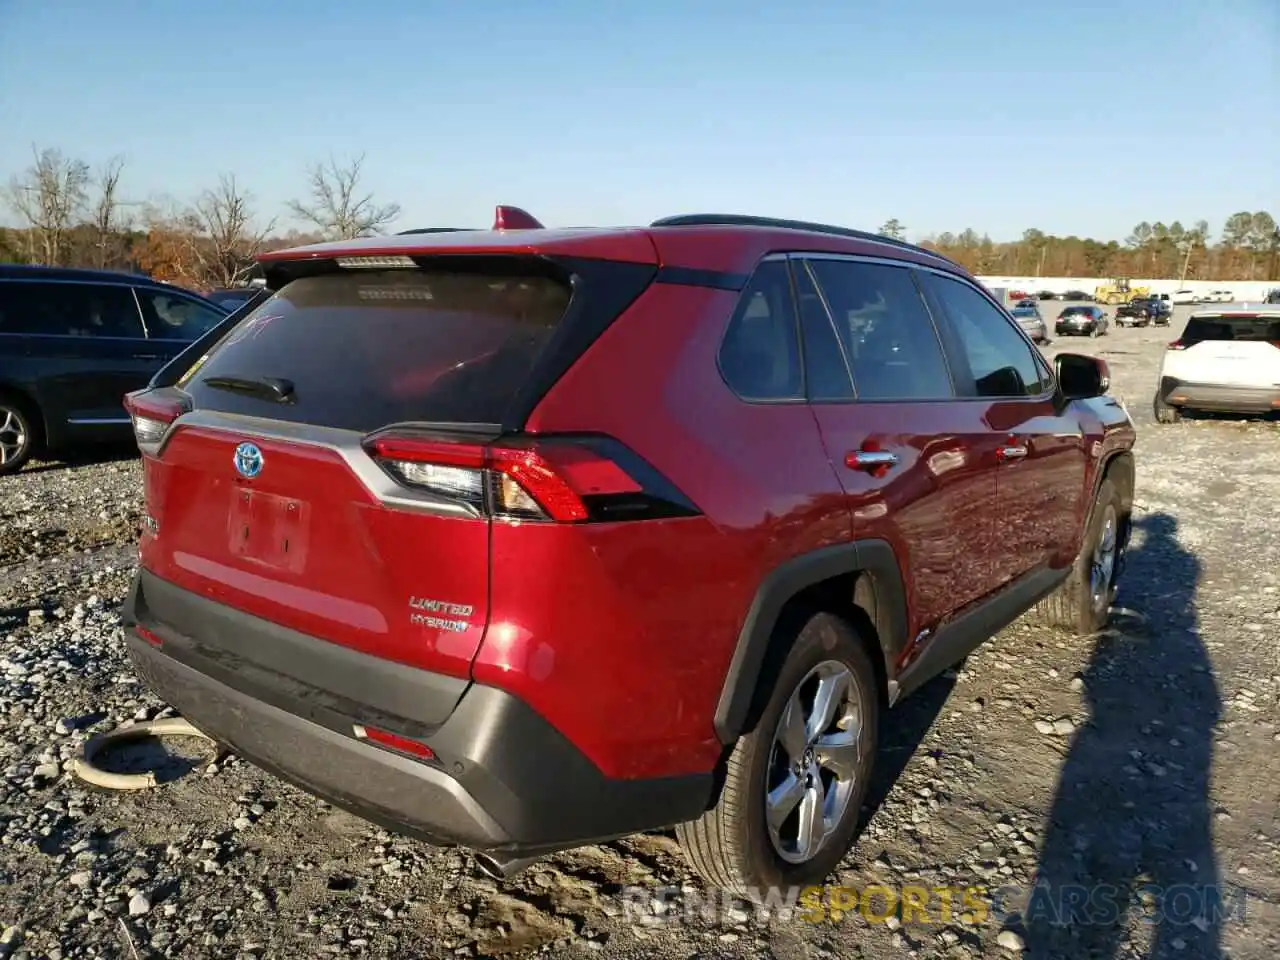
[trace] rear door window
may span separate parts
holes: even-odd
[[[862,262],[814,258],[809,262],[815,279],[829,309],[850,367],[858,400],[899,401],[950,399],[954,394],[946,359],[935,325],[909,269]]]
[[[223,319],[227,314],[210,305],[179,294],[137,287],[136,291],[141,304],[149,338],[190,342],[197,339]]]
[[[297,279],[245,315],[179,382],[200,407],[366,432],[401,421],[498,424],[559,325],[571,300],[569,284],[533,265],[505,263],[467,269],[370,270]],[[286,403],[264,393],[211,387],[210,377],[244,384],[286,379],[294,390]]]

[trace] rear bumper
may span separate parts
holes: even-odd
[[[129,631],[127,650],[143,682],[192,723],[256,765],[374,823],[438,844],[458,844],[509,856],[532,856],[697,818],[712,803],[712,774],[641,781],[606,778],[576,747],[524,702],[498,689],[388,663],[271,624],[182,589],[140,570],[123,612],[127,627],[143,627],[161,642],[158,647]],[[355,737],[356,724],[424,741],[435,755],[429,761],[403,755]]]
[[[1095,323],[1072,323],[1068,324],[1060,323],[1055,324],[1055,333],[1059,335],[1083,334],[1087,334],[1093,331],[1095,327]]]
[[[1267,388],[1183,382],[1171,377],[1163,377],[1160,386],[1160,394],[1163,401],[1173,407],[1214,412],[1256,414],[1280,411],[1280,386]]]

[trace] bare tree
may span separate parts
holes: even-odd
[[[96,179],[97,193],[92,212],[92,224],[95,235],[94,265],[101,269],[114,265],[123,257],[127,244],[123,233],[129,229],[130,224],[119,213],[122,204],[118,196],[118,187],[124,164],[123,158],[118,156],[110,159],[103,165]]]
[[[86,207],[90,175],[88,166],[82,161],[65,157],[58,149],[48,148],[39,151],[33,147],[35,161],[22,178],[13,177],[6,191],[6,200],[15,213],[24,220],[28,231],[29,253],[33,261],[51,265],[61,265],[67,253],[64,241],[69,230],[82,219]]]
[[[274,219],[260,230],[253,227],[252,197],[240,190],[233,175],[223,174],[217,188],[205,191],[185,218],[190,226],[190,239],[193,259],[204,282],[211,285],[231,286],[244,279],[252,269],[255,257],[262,249],[275,224]]]
[[[394,203],[383,205],[376,204],[371,193],[359,196],[359,178],[364,156],[362,155],[343,167],[331,157],[327,165],[317,164],[309,170],[309,200],[305,202],[296,200],[288,202],[288,210],[298,218],[318,228],[326,238],[348,239],[376,234],[400,215],[400,206]]]

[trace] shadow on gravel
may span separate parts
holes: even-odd
[[[956,670],[963,668],[961,664],[936,677],[894,708],[889,717],[890,722],[882,724],[878,750],[871,781],[856,836],[860,836],[866,826],[883,804],[940,714],[956,684]]]
[[[1238,906],[1235,892],[1221,887],[1211,833],[1209,791],[1214,731],[1222,710],[1213,670],[1198,632],[1196,594],[1201,572],[1199,561],[1175,541],[1176,519],[1162,512],[1134,521],[1136,547],[1128,554],[1119,600],[1146,619],[1117,616],[1109,629],[1098,637],[1083,679],[1092,716],[1076,733],[1060,777],[1038,869],[1037,881],[1022,904],[1021,922],[1030,957],[1103,958],[1126,956],[1219,958],[1220,925]]]
[[[87,446],[68,453],[56,459],[48,460],[34,460],[15,475],[19,477],[84,466],[128,461],[138,457],[137,445],[131,441],[109,442]]]

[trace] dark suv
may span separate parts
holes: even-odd
[[[1168,301],[1153,296],[1146,298],[1138,298],[1118,307],[1115,314],[1117,326],[1127,326],[1144,327],[1153,322],[1158,326],[1168,325],[1172,314],[1172,308]]]
[[[1033,606],[1044,622],[1087,635],[1105,622],[1129,531],[1134,431],[1098,360],[1067,353],[1050,366],[1007,313],[958,265],[927,250],[853,230],[727,215],[679,217],[632,229],[544,229],[522,212],[500,207],[502,228],[332,242],[263,256],[273,294],[189,366],[175,364],[128,401],[145,464],[146,511],[137,578],[125,608],[129,652],[144,681],[192,722],[257,764],[370,819],[434,842],[474,847],[485,870],[504,877],[541,854],[674,824],[694,865],[711,883],[745,893],[824,877],[851,846],[886,710]]]
[[[194,340],[225,318],[228,310],[174,286],[134,274],[0,264],[0,474],[16,472],[35,452],[62,452],[80,445],[129,438],[130,421],[121,404],[123,394],[146,385],[152,376]]]

